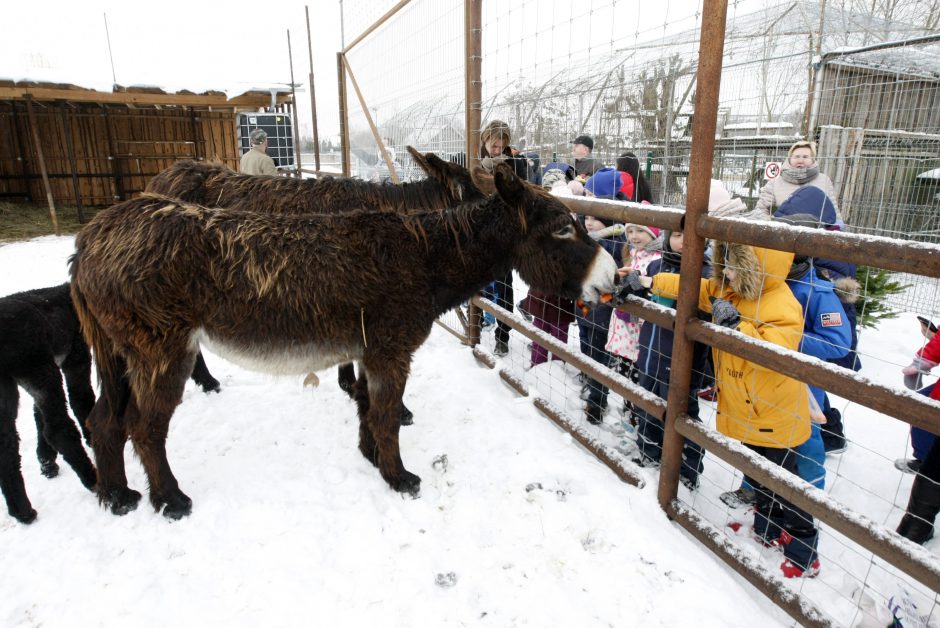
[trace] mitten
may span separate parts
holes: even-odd
[[[930,372],[929,371],[938,364],[919,356],[915,356],[911,364],[901,370],[904,375],[904,383],[907,388],[914,390],[920,389],[923,385],[922,381],[923,375]]]
[[[728,300],[720,298],[710,297],[712,305],[712,323],[733,329],[737,328],[741,319],[740,314],[736,307]]]
[[[618,289],[614,294],[610,305],[615,306],[619,305],[626,301],[626,298],[631,295],[646,297],[648,290],[641,281],[641,276],[639,271],[634,269],[624,277]]]

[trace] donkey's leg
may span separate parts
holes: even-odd
[[[352,362],[341,364],[338,368],[338,383],[340,388],[348,394],[351,398],[355,399],[354,385],[356,384],[356,378],[354,366]]]
[[[166,443],[170,420],[182,397],[186,380],[192,372],[195,355],[190,355],[174,363],[164,372],[145,382],[139,380],[135,389],[140,416],[139,420],[128,426],[131,439],[148,477],[151,503],[156,511],[166,504],[163,513],[165,517],[176,520],[191,513],[192,500],[182,492],[167,460]]]
[[[91,438],[87,420],[95,404],[95,395],[91,382],[91,356],[86,346],[82,345],[79,349],[73,350],[62,364],[61,369],[65,379],[69,403],[73,414],[78,423],[86,444],[90,444]]]
[[[374,357],[364,360],[368,378],[369,404],[366,419],[373,436],[378,454],[378,465],[381,475],[393,489],[417,497],[420,491],[420,477],[406,470],[400,457],[399,439],[401,399],[408,373],[408,358],[382,356],[379,360]]]
[[[48,443],[58,451],[69,465],[74,469],[83,485],[93,491],[97,481],[97,474],[81,442],[79,431],[67,413],[65,394],[62,385],[62,377],[56,364],[50,360],[33,370],[29,374],[18,377],[17,382],[32,396],[42,415],[43,423],[43,435]]]
[[[357,405],[360,428],[359,433],[360,435],[359,446],[360,451],[367,460],[378,468],[378,451],[372,431],[368,424],[367,417],[370,405],[368,389],[368,382],[365,369],[360,368],[360,374],[358,379],[352,388],[352,392]]]
[[[124,449],[127,439],[126,423],[136,421],[138,413],[133,398],[129,402],[123,416],[116,415],[110,408],[107,400],[103,396],[96,403],[86,420],[92,437],[92,444],[98,469],[98,494],[100,502],[108,506],[114,515],[123,515],[135,510],[142,496],[139,492],[128,487],[124,461]]]
[[[18,408],[19,395],[15,381],[7,376],[0,376],[0,490],[4,496],[9,514],[19,521],[28,524],[35,520],[37,515],[27,496],[21,470],[21,460],[19,450],[19,440],[15,424]]]
[[[199,351],[196,356],[195,364],[191,376],[192,380],[203,389],[204,393],[215,392],[221,392],[220,382],[209,372],[202,353]]]
[[[33,413],[37,431],[37,446],[36,451],[42,475],[48,478],[53,478],[57,476],[59,472],[59,467],[56,461],[58,455],[56,451],[43,435],[45,421],[38,405],[34,403],[33,408]]]

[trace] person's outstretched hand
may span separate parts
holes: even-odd
[[[734,329],[739,325],[741,318],[739,311],[730,301],[720,298],[710,297],[712,305],[712,322],[718,325]]]

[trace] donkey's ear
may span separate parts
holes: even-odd
[[[502,161],[497,163],[494,169],[494,177],[496,189],[503,201],[512,207],[519,207],[523,205],[527,197],[528,193],[522,180],[517,177],[509,165]]]
[[[425,156],[412,146],[408,145],[406,149],[413,159],[424,172],[429,175],[433,175],[430,171],[431,167]]]

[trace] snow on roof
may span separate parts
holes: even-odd
[[[935,169],[931,170],[919,174],[916,178],[921,179],[929,179],[940,180],[940,167]]]

